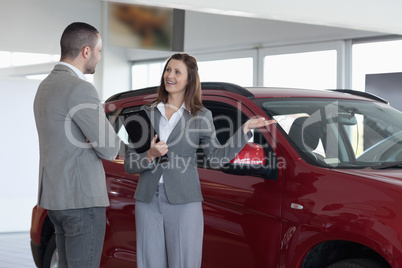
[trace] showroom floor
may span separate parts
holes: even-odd
[[[25,232],[21,233],[0,233],[0,268],[36,268],[31,254],[30,245],[30,237],[29,232]]]

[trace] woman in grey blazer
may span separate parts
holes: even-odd
[[[150,149],[146,152],[138,153],[132,148],[127,151],[124,165],[127,173],[140,173],[139,181],[135,194],[136,203],[135,214],[136,218],[137,268],[161,268],[165,267],[178,268],[201,267],[203,235],[203,215],[201,202],[203,201],[196,165],[196,151],[200,146],[208,158],[218,166],[222,166],[231,160],[244,146],[251,137],[250,129],[264,126],[270,123],[262,118],[249,120],[234,134],[223,147],[216,138],[212,115],[209,110],[203,107],[201,99],[201,87],[196,59],[188,54],[174,54],[166,63],[159,88],[157,99],[149,105],[143,106],[157,133],[151,143]]]

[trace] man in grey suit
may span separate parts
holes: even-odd
[[[34,103],[34,111],[39,139],[40,155],[38,205],[48,210],[48,215],[55,227],[57,249],[59,256],[59,267],[79,268],[94,267],[99,267],[103,245],[106,223],[105,209],[109,204],[105,180],[105,175],[101,159],[114,160],[118,153],[120,141],[106,117],[97,92],[94,86],[85,80],[84,74],[94,74],[96,66],[101,57],[102,41],[100,34],[94,27],[88,24],[77,22],[69,25],[64,31],[60,40],[61,50],[61,59],[50,74],[39,86]]]

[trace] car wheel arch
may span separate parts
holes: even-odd
[[[54,226],[49,217],[47,215],[43,222],[42,227],[41,233],[40,254],[40,267],[43,267],[43,263],[46,250],[47,246],[55,231]]]
[[[388,262],[377,252],[373,249],[365,245],[356,242],[345,240],[330,240],[321,242],[310,249],[304,257],[302,261],[301,268],[313,268],[326,267],[332,264],[340,261],[349,259],[362,258],[371,259],[383,264],[389,266]]]

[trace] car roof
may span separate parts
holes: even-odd
[[[260,87],[247,87],[246,89],[250,91],[254,96],[256,98],[314,98],[329,98],[346,99],[373,100],[382,102],[388,104],[388,101],[380,97],[370,93],[366,92],[348,89],[331,89],[315,90],[311,89],[291,88]]]
[[[236,84],[221,82],[203,82],[201,85],[204,93],[210,93],[215,90],[224,91],[241,95],[250,99],[267,98],[329,98],[344,99],[367,100],[374,100],[389,104],[387,101],[371,93],[347,89],[335,89],[331,90],[327,89],[323,90],[301,89],[293,88],[265,87],[242,87]],[[132,90],[116,94],[107,99],[106,103],[108,102],[140,96],[154,94],[156,93],[157,87],[150,87],[137,90]]]

